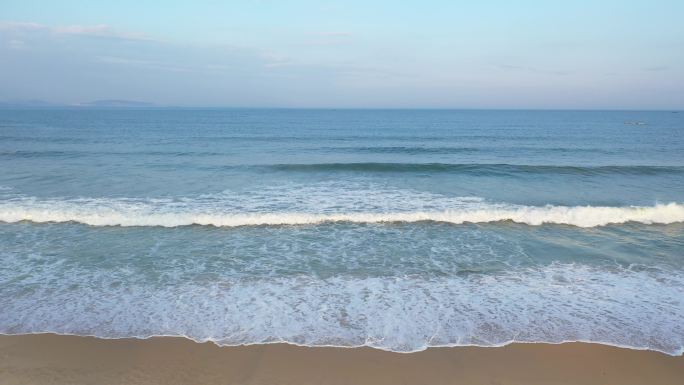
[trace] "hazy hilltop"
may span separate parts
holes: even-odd
[[[106,100],[97,100],[83,103],[79,103],[78,106],[89,107],[152,107],[156,105],[153,103],[138,101],[127,100],[111,99]]]
[[[91,107],[102,108],[133,108],[156,107],[154,103],[138,101],[114,99],[100,100],[91,101],[72,104],[56,103],[38,99],[31,99],[27,100],[12,100],[0,101],[0,108],[49,108],[72,107],[82,107],[87,108]]]

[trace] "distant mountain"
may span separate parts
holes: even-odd
[[[134,108],[157,107],[154,103],[126,100],[110,99],[112,100],[100,100],[71,104],[55,103],[37,99],[32,99],[28,100],[10,100],[0,101],[0,108],[53,108],[76,107],[88,107],[111,108]]]
[[[114,100],[99,100],[88,102],[83,103],[79,103],[78,106],[89,107],[154,107],[155,104],[147,102],[136,101],[124,100]]]

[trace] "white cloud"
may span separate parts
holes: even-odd
[[[174,65],[170,65],[167,63],[157,61],[145,60],[131,58],[111,56],[98,56],[96,59],[97,62],[116,65],[132,66],[155,70],[161,70],[175,72],[187,72],[192,70],[185,66]]]
[[[17,50],[21,50],[26,48],[26,45],[24,41],[16,39],[13,39],[8,41],[8,45],[10,49]]]
[[[117,39],[132,40],[153,40],[141,34],[116,30],[106,24],[88,25],[75,25],[53,26],[32,22],[0,21],[0,31],[21,32],[41,31],[61,35],[69,35]]]
[[[37,30],[46,29],[45,26],[37,23],[27,22],[4,21],[0,21],[0,30],[8,31],[17,30],[15,31],[22,30]]]

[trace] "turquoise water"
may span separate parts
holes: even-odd
[[[366,346],[405,352],[436,346],[480,345],[497,346],[514,341],[529,342],[589,341],[682,355],[684,344],[684,114],[668,112],[532,111],[171,109],[143,110],[54,109],[50,110],[0,110],[0,332],[11,334],[52,332],[113,338],[177,335],[224,345],[283,342],[307,345]]]

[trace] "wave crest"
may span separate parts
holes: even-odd
[[[635,222],[646,224],[670,224],[684,221],[684,204],[672,203],[643,206],[612,207],[602,206],[530,206],[492,203],[485,203],[475,200],[469,204],[457,208],[431,211],[345,212],[290,212],[280,211],[258,212],[227,212],[218,207],[208,208],[187,202],[181,204],[164,201],[145,201],[90,199],[68,200],[48,200],[23,199],[0,202],[0,221],[8,223],[27,221],[38,223],[57,222],[75,222],[93,226],[148,226],[171,227],[198,225],[222,227],[273,225],[310,225],[331,222],[370,223],[393,223],[438,222],[456,224],[510,221],[535,226],[547,224],[570,225],[580,227],[592,227]]]

